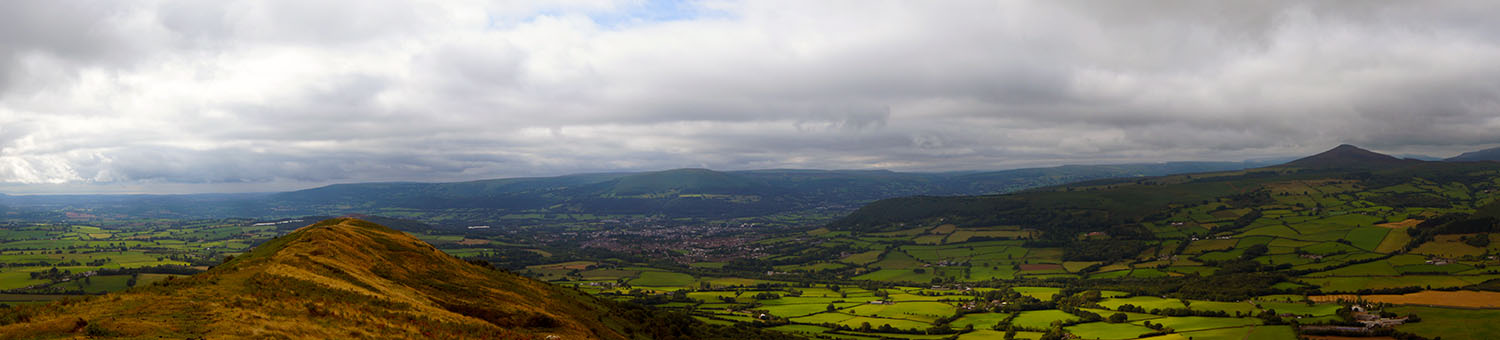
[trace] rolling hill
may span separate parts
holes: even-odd
[[[574,222],[579,214],[588,218],[652,217],[710,219],[730,219],[786,215],[803,222],[816,224],[875,200],[914,195],[972,195],[1007,193],[1030,188],[1106,178],[1127,178],[1199,172],[1236,170],[1273,164],[1265,162],[1172,162],[1136,164],[1081,165],[989,171],[914,173],[877,170],[813,170],[779,169],[738,171],[717,171],[705,169],[679,169],[653,172],[581,174],[551,177],[514,178],[442,183],[393,182],[340,184],[282,193],[166,195],[46,195],[0,196],[0,205],[40,212],[83,212],[95,218],[118,219],[151,218],[278,218],[314,215],[337,216],[349,214],[398,215],[449,228],[472,224],[539,225]]]
[[[746,329],[727,331],[668,313],[651,312],[459,260],[415,238],[383,226],[357,219],[340,218],[322,221],[269,241],[245,254],[199,274],[113,294],[37,307],[10,309],[0,319],[1,338],[69,338],[83,336],[113,336],[135,338],[475,338],[542,339],[720,338],[726,335],[760,337],[762,333]]]
[[[1277,166],[1244,170],[1141,178],[1104,179],[1033,189],[1011,194],[974,196],[911,196],[877,201],[829,224],[830,230],[889,231],[936,223],[978,226],[987,225],[1023,225],[1051,231],[1047,237],[1060,241],[1071,240],[1079,232],[1105,231],[1121,236],[1150,234],[1140,226],[1179,212],[1186,207],[1216,201],[1223,202],[1221,209],[1258,209],[1277,201],[1271,197],[1275,188],[1294,183],[1334,181],[1348,181],[1356,187],[1376,192],[1363,197],[1372,205],[1379,203],[1397,208],[1475,206],[1482,204],[1468,195],[1453,197],[1378,189],[1413,183],[1420,185],[1433,182],[1462,186],[1471,190],[1489,185],[1500,166],[1492,163],[1436,162],[1400,159],[1348,145],[1341,145],[1328,151]]]
[[[697,218],[736,218],[828,209],[843,211],[879,199],[915,195],[964,195],[1005,193],[1034,187],[1105,178],[1151,176],[1192,172],[1235,170],[1262,164],[1234,162],[1174,162],[1153,164],[1079,165],[983,172],[909,173],[887,171],[813,170],[780,169],[740,171],[716,171],[704,169],[682,169],[643,173],[576,175],[542,178],[507,179],[452,183],[378,183],[338,185],[270,195],[266,204],[306,214],[378,213],[384,209],[435,211],[455,209],[479,209],[487,217],[517,214],[556,214],[585,213],[601,215],[636,215]]]
[[[1330,150],[1290,162],[1280,166],[1291,168],[1314,169],[1378,169],[1403,166],[1423,162],[1416,160],[1399,158],[1366,150],[1349,144],[1342,144]]]
[[[1445,161],[1461,162],[1468,161],[1500,161],[1500,147],[1492,148],[1464,153],[1454,157],[1445,159]]]

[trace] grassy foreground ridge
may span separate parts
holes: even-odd
[[[137,338],[240,337],[291,338],[506,338],[521,339],[559,337],[566,339],[600,338],[611,339],[671,337],[673,332],[686,337],[714,337],[702,330],[695,330],[690,318],[680,322],[578,292],[460,260],[399,231],[358,219],[344,218],[322,221],[277,238],[204,273],[160,282],[120,293],[9,310],[0,320],[0,338],[67,338],[81,336],[111,336]]]

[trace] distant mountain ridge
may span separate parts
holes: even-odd
[[[691,194],[720,193],[730,193],[769,185],[765,182],[757,181],[742,176],[700,168],[687,168],[637,174],[622,177],[612,183],[605,193],[616,195],[638,195],[665,192],[673,192]]]
[[[314,215],[337,216],[349,214],[416,213],[415,219],[442,225],[513,223],[533,224],[546,222],[548,217],[576,214],[659,216],[673,218],[731,218],[809,212],[826,219],[829,213],[846,211],[878,199],[916,195],[967,195],[1004,193],[1037,187],[1097,179],[1238,170],[1272,164],[1268,162],[1170,162],[1134,164],[1080,165],[1005,170],[934,173],[911,173],[880,170],[817,170],[783,169],[720,171],[705,169],[678,169],[652,172],[579,174],[551,177],[513,178],[443,183],[396,182],[340,184],[296,191],[265,194],[0,196],[0,205],[43,212],[80,211],[102,218],[216,218],[229,217],[274,218]],[[512,216],[531,216],[519,221]]]
[[[1002,193],[1042,186],[1105,178],[1152,176],[1177,173],[1239,170],[1259,164],[1236,162],[1174,162],[1153,164],[1079,165],[983,172],[907,173],[884,171],[815,170],[780,169],[739,171],[719,171],[704,169],[678,169],[654,172],[498,180],[454,183],[383,183],[339,185],[271,195],[268,199],[282,206],[314,207],[321,214],[365,213],[369,211],[339,207],[361,207],[419,209],[485,209],[499,213],[575,213],[704,218],[734,218],[826,209],[849,209],[879,199],[915,195],[965,195]]]
[[[1278,161],[1239,162],[1178,162],[1131,164],[1079,165],[988,171],[912,173],[877,170],[822,170],[780,169],[729,171],[702,169],[677,169],[651,172],[578,174],[552,177],[513,178],[441,183],[398,182],[341,184],[296,191],[264,194],[0,196],[0,204],[8,215],[58,219],[99,218],[216,218],[229,217],[274,218],[314,215],[333,216],[352,214],[399,214],[448,229],[468,224],[523,225],[566,223],[574,215],[717,219],[728,219],[789,214],[807,223],[821,223],[873,201],[906,196],[957,196],[1011,193],[1026,189],[1097,180],[1231,171],[1276,165]],[[1321,170],[1374,170],[1416,166],[1433,162],[1397,158],[1345,144],[1324,152],[1278,165],[1282,168]],[[1449,160],[1479,159],[1494,148]],[[64,215],[64,211],[84,212]]]
[[[1465,161],[1500,161],[1500,147],[1492,148],[1464,153],[1454,157],[1444,159],[1444,161],[1456,162]]]
[[[1500,164],[1484,162],[1442,162],[1401,159],[1345,144],[1321,153],[1276,166],[1212,174],[1199,173],[1134,179],[1122,178],[1087,181],[1039,188],[1009,194],[956,196],[910,196],[875,201],[827,225],[828,229],[864,232],[892,231],[940,223],[970,226],[1016,225],[1039,229],[1055,238],[1049,242],[1070,242],[1077,232],[1102,232],[1112,235],[1143,235],[1142,223],[1160,219],[1165,214],[1189,204],[1222,200],[1226,209],[1258,209],[1261,202],[1268,202],[1270,193],[1263,185],[1276,181],[1323,180],[1349,181],[1361,187],[1378,188],[1406,183],[1415,179],[1449,183],[1486,183],[1491,180],[1485,173],[1500,169]],[[1371,201],[1401,207],[1444,207],[1452,205],[1448,196],[1383,193],[1367,197]]]

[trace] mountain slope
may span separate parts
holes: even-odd
[[[220,218],[227,217],[278,218],[315,215],[338,216],[353,214],[399,214],[441,227],[455,228],[475,224],[541,225],[574,222],[572,215],[660,216],[672,218],[740,218],[784,214],[818,224],[827,219],[829,212],[838,213],[878,199],[916,195],[967,195],[1007,193],[1030,188],[1089,180],[1245,169],[1270,164],[1253,162],[1171,162],[1165,163],[1066,166],[974,172],[909,173],[880,170],[805,170],[783,169],[736,171],[682,169],[652,172],[583,174],[549,177],[500,179],[445,183],[415,183],[409,182],[340,184],[291,192],[256,194],[0,196],[0,204],[43,212],[84,211],[101,218],[121,219],[144,218]]]
[[[671,170],[631,175],[620,178],[610,183],[608,194],[627,196],[669,192],[691,194],[714,193],[732,193],[742,190],[752,190],[761,184],[737,175],[705,169],[676,169]]]
[[[304,214],[378,213],[379,209],[428,210],[453,209],[483,209],[466,211],[458,216],[474,214],[476,222],[492,223],[497,215],[516,214],[533,216],[538,211],[559,214],[584,212],[609,215],[654,215],[697,218],[733,218],[798,212],[819,209],[842,209],[886,198],[915,195],[965,195],[1003,193],[1034,187],[1105,178],[1146,176],[1188,172],[1239,170],[1256,164],[1235,162],[1178,162],[1176,163],[1070,166],[985,172],[907,173],[884,171],[775,170],[717,171],[702,169],[682,169],[631,174],[597,175],[586,181],[562,181],[559,177],[452,183],[413,183],[349,184],[272,195],[272,200],[279,206],[299,207]],[[543,221],[520,221],[531,224],[547,223]]]
[[[1409,165],[1422,162],[1415,160],[1404,160],[1391,156],[1370,151],[1348,144],[1344,144],[1324,152],[1287,163],[1282,167],[1288,167],[1308,169],[1382,169]]]
[[[1443,160],[1446,161],[1500,161],[1500,147],[1487,149],[1477,151],[1467,152],[1454,157]]]
[[[1481,162],[1429,162],[1398,159],[1344,144],[1332,150],[1278,166],[1239,171],[1138,178],[1125,178],[1080,182],[1001,195],[973,196],[913,196],[875,201],[829,224],[829,229],[865,232],[895,231],[942,223],[970,226],[1018,225],[1045,231],[1044,238],[1060,242],[1071,242],[1079,232],[1103,231],[1123,237],[1149,237],[1142,225],[1182,212],[1186,207],[1213,202],[1223,202],[1222,210],[1263,208],[1276,200],[1271,196],[1274,191],[1320,181],[1348,181],[1352,188],[1379,189],[1421,180],[1465,187],[1487,185],[1499,165]],[[1366,199],[1399,208],[1440,208],[1473,203],[1462,195],[1451,197],[1428,194],[1404,194],[1394,190],[1372,191]],[[1317,207],[1318,202],[1308,201],[1277,208]],[[1275,194],[1285,197],[1309,193],[1283,191]],[[1229,228],[1236,228],[1236,223],[1217,221]]]
[[[0,338],[50,338],[96,335],[184,338],[188,337],[349,338],[544,338],[555,335],[564,339],[653,337],[642,321],[619,316],[626,307],[572,290],[464,262],[403,233],[363,220],[344,218],[326,220],[272,240],[233,260],[198,275],[78,302],[54,304],[29,313],[23,322],[0,327]]]

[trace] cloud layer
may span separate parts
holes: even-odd
[[[1500,6],[1485,2],[1252,2],[1228,4],[1193,1],[712,1],[683,3],[622,1],[517,2],[295,1],[169,1],[101,2],[24,0],[0,2],[0,184],[0,192],[99,191],[268,191],[339,182],[395,180],[437,181],[586,172],[701,167],[720,169],[783,168],[877,168],[924,171],[1007,168],[1056,164],[1177,160],[1226,160],[1307,154],[1347,142],[1391,152],[1449,156],[1500,142]]]

